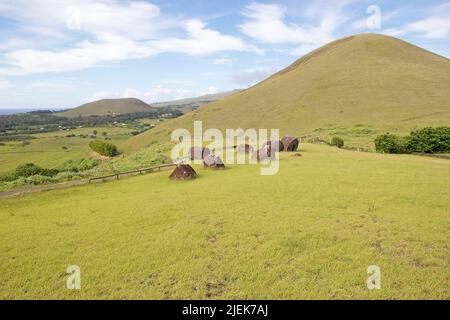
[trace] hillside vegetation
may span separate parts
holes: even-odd
[[[204,127],[231,128],[280,128],[283,134],[291,134],[300,135],[312,133],[328,138],[337,135],[342,136],[350,145],[374,148],[373,139],[379,134],[390,132],[407,134],[412,130],[427,126],[444,126],[450,124],[450,60],[395,38],[373,34],[363,34],[342,39],[329,44],[303,57],[290,66],[255,86],[214,103],[202,107],[161,127],[160,136],[150,132],[130,140],[128,146],[131,152],[147,145],[152,140],[167,141],[171,131],[175,128],[192,128],[193,120],[203,120]]]
[[[279,175],[269,177],[260,176],[258,166],[235,166],[225,171],[211,171],[196,167],[200,179],[188,182],[169,181],[169,171],[102,184],[83,186],[1,200],[0,213],[0,274],[0,298],[29,299],[89,298],[186,299],[312,299],[316,298],[347,299],[449,298],[448,238],[450,162],[446,160],[418,157],[350,152],[323,146],[305,145],[302,158],[283,153]],[[367,268],[370,264],[381,267],[382,290],[369,291],[366,286]],[[69,291],[66,287],[68,265],[78,265],[81,269],[81,290]]]
[[[88,158],[90,152],[89,143],[93,140],[92,133],[93,130],[98,130],[99,136],[103,138],[101,132],[107,132],[107,136],[112,139],[112,143],[118,143],[130,138],[132,130],[128,128],[106,127],[96,127],[95,129],[91,128],[85,128],[68,131],[53,132],[38,134],[34,134],[29,137],[33,138],[25,142],[18,141],[7,142],[5,145],[0,147],[0,175],[13,171],[19,165],[29,163],[34,163],[42,167],[55,168],[70,160],[78,160],[84,158]]]
[[[121,114],[142,112],[151,111],[155,109],[143,101],[133,98],[125,98],[123,99],[105,99],[88,103],[80,106],[76,108],[65,111],[57,114],[68,118],[73,117],[77,117],[81,116],[83,117],[97,115],[99,116],[104,115],[116,115]]]

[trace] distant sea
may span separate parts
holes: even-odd
[[[10,115],[18,113],[24,113],[32,111],[35,111],[39,109],[0,109],[0,115]]]

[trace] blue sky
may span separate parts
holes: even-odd
[[[295,0],[263,1],[211,0],[152,0],[148,1],[110,0],[0,0],[0,108],[45,108],[56,109],[74,107],[86,102],[103,98],[137,97],[148,102],[163,101],[247,87],[288,65],[304,54],[328,42],[348,35],[367,32],[382,33],[398,37],[446,57],[450,57],[450,1],[400,1],[330,0],[308,1]]]

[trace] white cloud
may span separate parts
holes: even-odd
[[[406,26],[406,30],[410,32],[415,32],[419,33],[422,37],[432,39],[441,39],[450,38],[450,21],[449,16],[445,17],[431,17],[411,23]]]
[[[74,47],[69,49],[58,51],[29,49],[12,51],[4,54],[4,63],[10,66],[0,69],[0,74],[18,75],[45,72],[55,72],[70,71],[88,68],[102,63],[119,61],[136,58],[142,58],[148,56],[155,55],[156,52],[130,39],[108,36],[94,42],[86,41],[79,43]]]
[[[138,90],[131,88],[127,88],[124,92],[123,97],[126,98],[140,98],[140,92]]]
[[[16,21],[20,21],[22,30],[45,36],[52,36],[59,35],[65,37],[69,33],[75,31],[82,34],[101,36],[107,34],[121,35],[135,39],[147,38],[166,25],[167,19],[161,19],[161,13],[159,7],[148,2],[139,1],[93,0],[66,0],[62,1],[46,0],[4,0],[4,5],[0,7],[0,15],[13,17]]]
[[[6,39],[0,43],[0,51],[10,50],[12,49],[16,49],[18,48],[26,45],[30,43],[24,39],[14,38],[9,38],[11,39]]]
[[[12,83],[10,81],[6,79],[1,79],[0,77],[0,90],[7,89],[13,87]]]
[[[203,54],[207,54],[224,51],[258,51],[255,47],[245,44],[243,40],[239,38],[222,34],[214,30],[207,28],[207,24],[197,20],[189,20],[184,23],[184,29],[186,30],[188,37],[184,39],[173,38],[163,39],[152,43],[159,52],[180,52],[194,55]]]
[[[0,69],[0,75],[19,75],[36,73],[73,71],[126,60],[151,57],[166,52],[182,53],[193,55],[209,54],[225,51],[259,51],[255,47],[248,45],[240,38],[223,34],[208,27],[206,23],[198,20],[177,21],[162,14],[157,6],[147,2],[138,1],[92,0],[69,0],[62,2],[47,0],[26,1],[22,0],[15,1],[7,0],[0,8],[0,17],[4,16],[11,17],[19,23],[21,31],[29,36],[33,36],[44,40],[28,42],[31,47],[24,46],[27,42],[16,39],[5,40],[4,51],[11,47],[15,49],[4,52],[2,60],[3,65]],[[166,34],[179,29],[183,31],[184,36],[170,37]]]
[[[383,31],[384,34],[394,36],[411,35],[428,39],[446,39],[450,38],[450,19],[448,18],[450,15],[450,3],[446,3],[446,4],[435,6],[425,11],[422,10],[424,17],[418,20],[410,22],[404,25],[390,28]]]
[[[352,28],[356,30],[362,30],[364,29],[369,31],[373,31],[375,30],[371,30],[368,26],[369,19],[370,19],[373,13],[372,12],[367,14],[364,18],[357,20],[352,23]],[[381,26],[381,28],[384,28],[384,25],[391,21],[394,17],[399,15],[402,10],[398,9],[394,11],[389,12],[385,13],[380,7],[381,10],[380,15],[381,22],[380,20]]]
[[[269,4],[253,3],[245,7],[243,14],[248,20],[241,25],[239,27],[243,33],[261,42],[274,44],[281,43],[295,43],[308,41],[312,40],[312,35],[308,35],[308,32],[301,27],[294,25],[285,24],[283,21],[287,9],[277,4]]]
[[[50,81],[34,81],[36,82],[32,82],[27,85],[29,88],[36,89],[72,89],[76,87],[75,85],[67,83]]]
[[[175,91],[175,95],[173,99],[177,100],[182,99],[183,99],[195,96],[197,94],[194,94],[192,90],[186,89],[178,89]]]
[[[243,14],[247,19],[244,23],[239,26],[240,31],[260,42],[270,44],[289,44],[298,46],[294,49],[285,49],[279,50],[296,56],[303,55],[335,39],[334,32],[349,19],[344,12],[344,8],[355,0],[343,0],[338,2],[316,1],[303,9],[302,14],[304,21],[315,21],[315,23],[305,23],[302,25],[288,22],[287,18],[288,12],[287,8],[277,4],[271,4],[253,3],[245,7]]]
[[[212,86],[208,88],[208,92],[206,93],[211,94],[215,94],[219,93],[219,92],[218,88]]]
[[[319,22],[315,25],[308,24],[300,25],[286,22],[287,9],[281,5],[275,4],[271,4],[253,3],[245,7],[243,14],[247,19],[244,23],[239,26],[240,30],[247,35],[262,43],[275,44],[323,44],[334,39],[333,34],[337,27],[347,20],[346,16],[342,14],[341,9],[350,1],[344,1],[339,4],[333,4],[332,9],[328,3],[328,7],[325,11],[322,4],[316,3],[305,10],[304,14],[309,17],[315,17]]]
[[[143,92],[133,88],[127,88],[124,92],[122,98],[136,98],[144,101],[150,103],[156,102],[173,100],[182,99],[192,96],[192,91],[188,89],[180,88],[172,88],[161,84],[155,86],[147,91]]]
[[[143,94],[143,100],[144,100],[150,103],[155,102],[167,101],[183,99],[195,96],[195,94],[192,90],[183,88],[170,88],[163,85],[158,85]]]
[[[294,49],[289,51],[290,54],[296,56],[302,56],[313,51],[314,50],[320,47],[322,45],[316,44],[304,44]]]
[[[241,72],[234,75],[232,80],[237,84],[245,86],[248,86],[253,85],[267,78],[271,75],[277,71],[273,69],[254,69],[252,70],[246,70]]]
[[[352,23],[353,30],[354,29],[359,30],[368,28],[367,27],[367,18],[364,18],[357,20]]]
[[[383,34],[388,35],[393,37],[397,37],[405,35],[407,32],[406,30],[395,28],[390,28],[382,31]]]
[[[158,85],[143,94],[144,97],[146,101],[150,101],[153,102],[158,101],[162,101],[168,99],[173,94],[173,90],[169,88],[162,85]]]
[[[118,93],[107,91],[100,91],[95,93],[94,93],[89,100],[91,101],[95,101],[105,99],[111,99],[120,98],[120,96]]]
[[[219,58],[221,59],[217,59],[212,62],[213,65],[221,65],[232,66],[233,64],[233,60],[229,58]]]

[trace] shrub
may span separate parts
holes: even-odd
[[[30,164],[20,165],[11,173],[4,175],[0,177],[0,181],[8,182],[20,179],[21,178],[27,178],[35,176],[52,177],[56,176],[60,171],[56,169],[48,169],[37,166],[32,163],[28,163]]]
[[[98,160],[93,159],[89,159],[81,158],[83,159],[75,160],[70,160],[65,162],[59,169],[60,171],[69,172],[75,172],[75,173],[89,170],[95,167],[100,163]]]
[[[40,174],[42,170],[42,168],[35,165],[36,164],[30,163],[29,164],[21,165],[16,168],[14,172],[15,176],[20,177],[27,177]]]
[[[401,137],[394,135],[388,133],[377,137],[375,140],[375,144],[377,152],[394,153],[398,154],[401,153],[411,153],[415,152],[422,153],[431,153],[450,152],[450,127],[443,127],[433,128],[430,127],[421,129],[411,133],[408,137]]]
[[[165,164],[166,164],[170,163],[170,159],[168,157],[161,153],[158,153],[150,160],[149,165],[154,166]]]
[[[407,139],[389,133],[378,136],[375,140],[375,146],[377,152],[399,154],[408,152],[406,145],[407,145]]]
[[[411,133],[409,140],[407,145],[408,151],[412,152],[429,153],[450,152],[450,127],[442,127],[434,128],[428,127]]]
[[[21,165],[16,168],[13,174],[16,177],[30,177],[36,175],[51,177],[57,175],[60,171],[56,169],[48,169],[37,166],[32,163],[28,163],[30,164]]]
[[[344,146],[344,140],[342,138],[338,137],[333,137],[331,141],[331,145],[334,146],[338,147],[339,148],[343,148]]]
[[[84,176],[84,174],[75,172],[63,171],[65,172],[60,172],[55,178],[55,180],[60,181],[69,181],[82,179]]]
[[[39,185],[52,182],[55,182],[53,178],[52,180],[52,176],[40,175],[35,175],[28,177],[24,180],[26,184]]]
[[[90,148],[101,155],[105,156],[112,157],[118,154],[118,152],[117,147],[113,144],[101,141],[96,140],[89,143]]]

